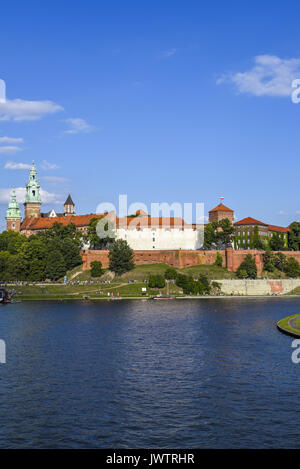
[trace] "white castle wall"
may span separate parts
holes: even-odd
[[[131,229],[119,229],[116,230],[116,239],[121,239],[126,240],[131,248],[135,250],[151,250],[180,249],[195,250],[200,248],[203,244],[200,230],[188,229],[183,230],[174,228],[170,229],[153,229],[145,228],[141,230]]]

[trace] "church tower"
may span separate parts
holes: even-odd
[[[74,215],[75,213],[75,205],[70,195],[71,194],[69,194],[64,204],[64,215]]]
[[[6,229],[18,232],[20,231],[21,219],[21,214],[18,202],[17,203],[15,189],[13,189],[13,190],[6,214]]]
[[[37,172],[33,161],[32,167],[30,171],[29,179],[26,188],[26,192],[24,205],[25,211],[25,218],[30,217],[40,217],[40,209],[41,203],[40,190],[40,186],[37,180]]]

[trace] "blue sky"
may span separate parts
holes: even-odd
[[[0,78],[6,81],[6,103],[0,103],[0,159],[1,175],[0,202],[1,230],[5,227],[4,219],[9,189],[14,183],[17,188],[24,187],[28,177],[27,165],[36,162],[39,180],[44,191],[44,211],[52,207],[58,210],[70,191],[78,213],[93,213],[100,202],[109,201],[117,204],[118,194],[128,194],[128,202],[142,201],[148,206],[152,202],[204,202],[206,212],[217,204],[220,196],[225,196],[225,204],[235,210],[237,218],[249,216],[274,224],[285,226],[300,218],[299,189],[299,150],[300,106],[291,101],[291,81],[300,77],[300,36],[299,21],[300,7],[297,1],[260,1],[121,1],[12,1],[1,6],[0,27],[1,52],[0,61]]]

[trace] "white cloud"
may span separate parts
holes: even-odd
[[[4,136],[2,137],[0,137],[0,144],[5,143],[10,143],[14,144],[23,143],[23,138],[16,138]]]
[[[175,48],[171,48],[171,49],[163,51],[161,54],[161,58],[168,58],[174,55],[177,51],[177,49]]]
[[[70,129],[64,131],[64,133],[69,134],[86,133],[91,132],[94,128],[93,126],[87,123],[84,119],[78,118],[70,118],[65,120],[65,122],[69,124],[70,128]]]
[[[7,161],[4,168],[6,169],[13,170],[26,170],[31,169],[31,165],[29,164],[23,163],[19,163],[11,161]]]
[[[44,160],[43,161],[41,165],[41,169],[44,170],[54,170],[59,168],[59,166],[53,163],[49,163],[48,161]]]
[[[41,119],[44,115],[52,114],[63,110],[63,107],[50,101],[28,101],[20,99],[13,100],[7,100],[4,102],[0,102],[0,121],[7,121],[11,120],[18,121],[28,121],[37,120]]]
[[[278,96],[282,97],[291,95],[292,91],[292,81],[297,78],[300,78],[300,58],[283,59],[276,56],[268,55],[259,55],[254,58],[254,65],[249,71],[226,74],[217,80],[217,84],[229,82],[233,83],[236,87],[239,93],[248,93],[257,96]]]
[[[0,147],[0,154],[15,154],[17,152],[22,151],[22,148],[15,146],[2,146],[4,147]]]
[[[52,193],[46,191],[42,189],[40,189],[41,196],[42,200],[43,203],[62,204],[62,200],[59,195]],[[6,204],[9,202],[12,190],[11,188],[3,188],[1,189],[0,190],[0,204]],[[19,188],[15,188],[18,203],[24,203],[25,195],[26,190],[25,187],[17,187]]]

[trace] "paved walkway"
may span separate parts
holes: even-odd
[[[293,317],[295,318],[291,318],[288,322],[289,326],[292,327],[292,328],[300,331],[300,326],[296,325],[295,324],[296,319],[298,319],[298,317]]]

